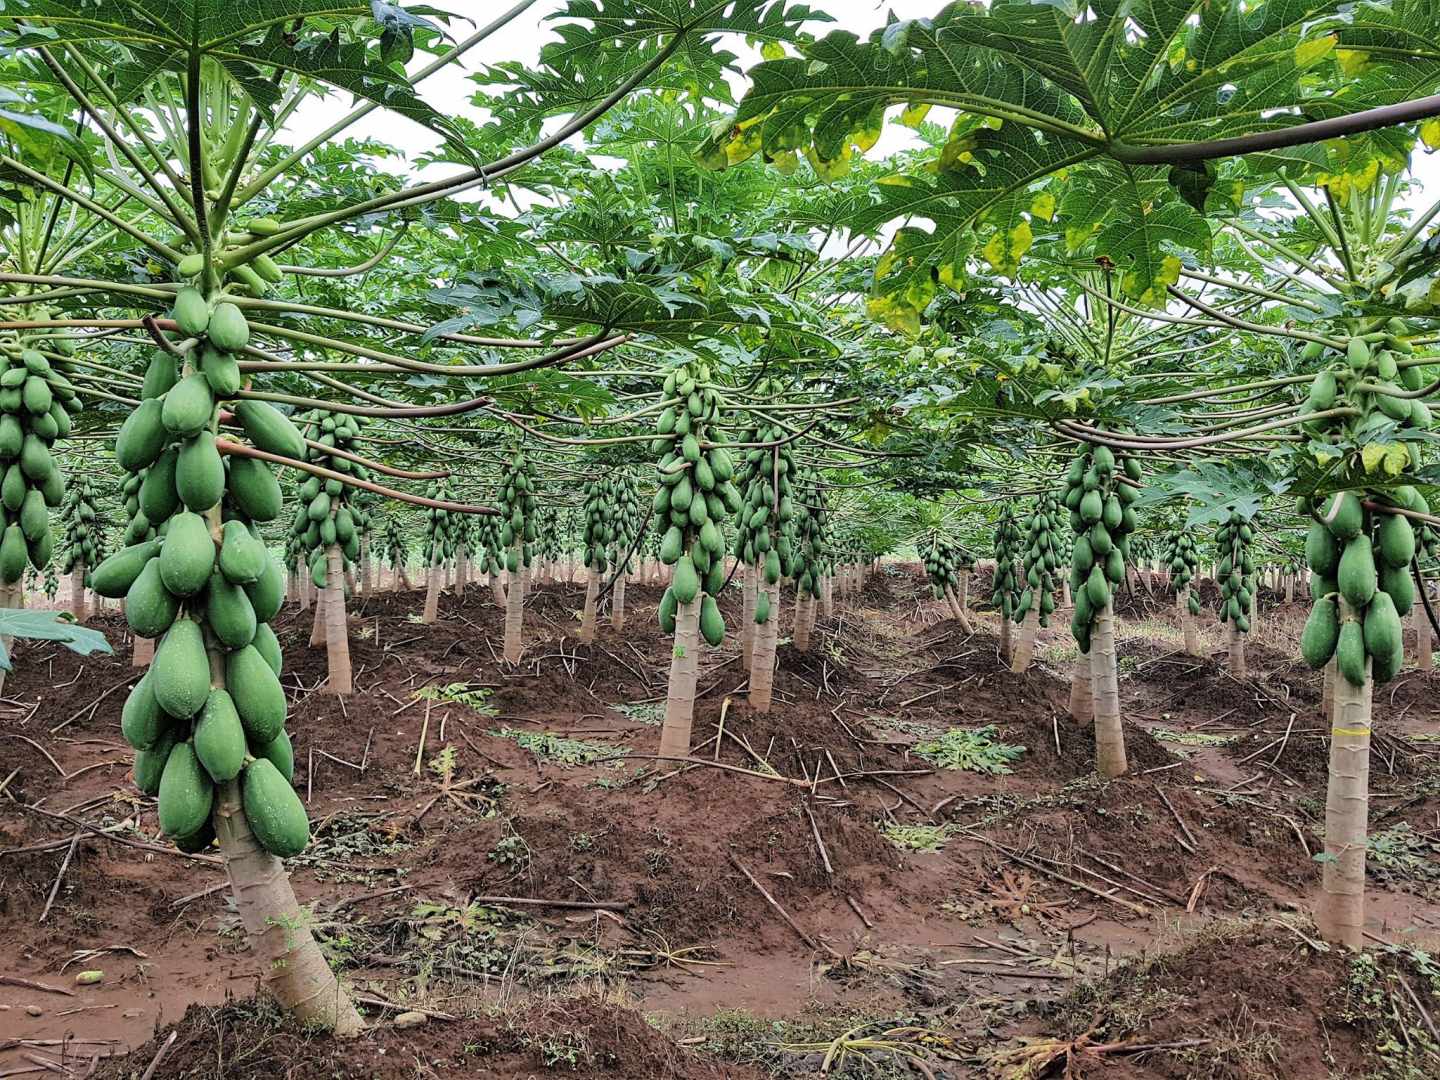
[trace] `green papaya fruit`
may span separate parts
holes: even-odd
[[[1302,656],[1310,667],[1316,669],[1323,668],[1334,654],[1339,639],[1340,625],[1338,605],[1333,598],[1322,597],[1315,600],[1301,636],[1300,644]]]
[[[162,773],[158,794],[158,818],[161,831],[168,836],[189,836],[200,831],[209,816],[213,805],[214,785],[197,758],[193,745],[189,741],[178,743],[171,752]]]
[[[240,520],[231,520],[224,525],[218,563],[219,569],[227,580],[238,585],[250,584],[259,580],[271,560],[264,546]]]
[[[294,772],[294,752],[291,740],[284,728],[274,739],[260,747],[255,748],[253,756],[269,760],[287,782],[292,781]]]
[[[150,673],[148,670],[130,692],[122,709],[121,722],[122,735],[128,744],[137,750],[146,750],[155,746],[170,725],[170,719],[160,708],[154,697],[153,690],[150,684]]]
[[[242,587],[227,580],[221,573],[211,575],[205,599],[206,622],[216,639],[228,649],[236,649],[252,644],[256,633],[257,622],[250,600]]]
[[[1416,546],[1414,529],[1408,519],[1398,514],[1376,514],[1379,520],[1375,528],[1376,548],[1382,562],[1393,567],[1408,567],[1415,553]]]
[[[268,464],[257,459],[236,455],[230,457],[225,489],[241,514],[255,522],[268,522],[278,517],[282,508],[282,495],[279,483]]]
[[[1360,610],[1369,604],[1378,586],[1378,578],[1369,537],[1358,535],[1347,543],[1339,563],[1337,581],[1340,593],[1353,608]]]
[[[1339,673],[1354,686],[1359,687],[1364,686],[1367,672],[1367,656],[1364,641],[1362,625],[1358,620],[1352,618],[1344,620],[1340,629],[1335,655]]]
[[[247,821],[257,840],[270,854],[283,858],[300,854],[309,843],[308,819],[303,805],[290,783],[267,757],[258,757],[246,767],[242,782],[242,804]]]
[[[168,391],[162,400],[161,421],[166,431],[173,436],[188,438],[196,435],[211,423],[214,413],[214,398],[208,382],[203,375],[197,373],[184,378]]]
[[[286,712],[286,699],[278,677],[263,656],[252,644],[227,654],[225,685],[232,697],[249,741],[258,745],[270,742],[283,728]]]
[[[159,557],[159,568],[161,579],[168,590],[177,597],[184,598],[198,593],[209,581],[215,562],[215,546],[205,519],[195,512],[184,511],[176,514],[170,519]]]
[[[239,775],[248,752],[243,730],[229,693],[221,688],[212,689],[194,729],[193,744],[197,759],[214,782],[220,783],[233,779]]]
[[[718,647],[723,643],[725,632],[725,624],[714,597],[707,594],[702,597],[699,625],[702,636],[713,647]]]
[[[179,610],[179,599],[164,586],[159,569],[159,557],[148,560],[125,594],[125,615],[128,624],[138,637],[154,639],[165,633],[174,622]]]
[[[210,307],[200,290],[191,286],[185,286],[178,291],[172,310],[172,315],[181,333],[188,337],[202,337],[206,332],[210,318]]]
[[[178,495],[186,507],[196,513],[205,512],[219,503],[224,495],[226,475],[221,457],[217,449],[213,432],[204,430],[182,444],[176,464],[175,484]]]
[[[136,787],[146,795],[155,796],[159,791],[165,767],[169,757],[177,742],[174,731],[167,729],[150,749],[137,751],[132,774]]]
[[[207,329],[210,342],[220,349],[229,352],[237,352],[249,345],[250,329],[244,315],[234,303],[222,302],[214,306]]]
[[[202,708],[210,690],[210,669],[202,632],[198,623],[189,618],[179,618],[171,626],[157,647],[150,672],[156,701],[167,714],[178,719],[188,719]]]
[[[279,641],[269,623],[258,622],[252,643],[278,677],[282,673],[283,665],[283,654]]]
[[[116,599],[124,597],[147,563],[158,553],[160,545],[157,540],[149,540],[117,550],[92,569],[91,588],[105,598]]]
[[[248,399],[243,399],[234,403],[233,413],[254,446],[263,451],[301,461],[305,460],[306,448],[303,438],[291,420],[266,402]]]

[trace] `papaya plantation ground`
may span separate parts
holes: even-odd
[[[1440,676],[1409,670],[1375,697],[1367,934],[1383,948],[1356,955],[1320,942],[1307,913],[1319,880],[1327,753],[1318,723],[1320,676],[1294,658],[1306,608],[1265,592],[1243,680],[1227,673],[1219,628],[1206,628],[1201,657],[1186,656],[1172,600],[1142,577],[1119,601],[1119,671],[1130,773],[1110,782],[1095,776],[1093,734],[1066,711],[1074,643],[1058,616],[1023,676],[999,662],[993,612],[965,634],[908,563],[887,563],[818,625],[808,654],[780,642],[773,711],[751,713],[734,636],[702,659],[690,764],[655,759],[671,642],[653,623],[660,589],[631,584],[629,624],[577,644],[583,585],[542,583],[528,596],[524,663],[502,663],[503,613],[483,586],[441,596],[439,622],[420,623],[423,592],[380,592],[351,606],[352,696],[324,696],[325,649],[307,647],[312,612],[288,603],[274,626],[284,646],[299,788],[315,838],[288,866],[324,951],[373,1026],[352,1041],[305,1033],[266,1002],[217,856],[182,854],[158,836],[154,801],[136,790],[118,727],[125,686],[138,677],[123,619],[107,610],[94,617],[116,652],[82,657],[39,641],[21,645],[0,715],[0,1076],[189,1077],[997,1077],[1416,1077],[1428,1072],[1440,1039],[1425,1003],[1440,987],[1440,751]],[[740,619],[737,588],[722,601],[729,626]],[[990,594],[981,569],[972,595]]]

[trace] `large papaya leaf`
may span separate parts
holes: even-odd
[[[961,115],[926,163],[878,185],[879,205],[860,222],[868,230],[886,221],[906,221],[877,267],[872,313],[911,330],[940,285],[960,285],[967,260],[982,256],[996,272],[1014,273],[1042,222],[1060,227],[1069,247],[1115,266],[1131,299],[1159,303],[1178,270],[1177,249],[1203,249],[1209,237],[1200,213],[1217,181],[1204,164],[1167,169],[1167,153],[1190,161],[1198,144],[1267,132],[1365,106],[1406,91],[1375,80],[1374,93],[1334,94],[1345,73],[1335,65],[1335,35],[1323,19],[1338,12],[1337,0],[1103,0],[997,0],[986,8],[952,3],[933,18],[892,22],[863,41],[840,31],[800,48],[801,56],[767,61],[751,70],[752,85],[730,123],[715,128],[698,153],[703,163],[723,169],[759,152],[776,159],[804,152],[821,178],[837,175],[875,143],[890,108],[904,108],[904,120],[918,126],[931,106],[954,108]],[[1404,32],[1413,37],[1425,19],[1411,11]],[[1381,21],[1354,17],[1377,37]],[[1056,175],[1064,182],[1043,190]]]
[[[66,44],[104,54],[100,67],[117,72],[117,90],[131,94],[162,71],[182,73],[205,57],[225,66],[261,112],[269,115],[278,99],[268,75],[277,70],[310,78],[409,117],[455,144],[463,142],[448,118],[417,97],[399,64],[393,63],[395,38],[433,24],[392,4],[351,0],[159,0],[29,0],[24,5],[0,5],[0,27],[14,31],[8,45],[17,48],[54,48]],[[375,51],[367,27],[383,45]],[[116,45],[124,52],[120,60],[113,54]]]

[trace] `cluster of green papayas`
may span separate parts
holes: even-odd
[[[1403,319],[1392,318],[1372,329],[1346,338],[1343,362],[1337,357],[1313,377],[1306,400],[1301,407],[1302,416],[1347,406],[1360,411],[1355,417],[1329,417],[1305,422],[1305,430],[1316,436],[1342,434],[1377,450],[1396,449],[1396,454],[1370,452],[1360,455],[1363,472],[1391,477],[1420,466],[1419,433],[1430,430],[1433,420],[1430,408],[1416,394],[1425,383],[1423,364],[1413,357],[1413,346],[1403,337],[1409,329]],[[1327,359],[1327,347],[1312,341],[1302,352],[1302,359],[1311,363]]]
[[[812,470],[802,468],[798,486],[797,519],[792,560],[792,572],[798,595],[816,598],[820,596],[830,557],[828,517],[825,495],[818,478]]]
[[[315,586],[322,589],[326,586],[328,549],[333,545],[338,547],[347,568],[359,558],[361,537],[368,526],[368,514],[358,497],[360,493],[337,479],[308,475],[299,487],[299,505],[289,533],[294,541],[293,551],[305,562]],[[296,417],[305,436],[320,446],[307,446],[308,459],[314,465],[361,480],[370,479],[369,468],[342,456],[344,452],[355,453],[353,446],[361,431],[361,420],[354,416],[315,409]]]
[[[660,482],[651,506],[657,529],[664,529],[659,551],[662,562],[673,567],[672,580],[659,605],[659,621],[663,631],[673,634],[678,607],[700,600],[700,630],[706,641],[715,647],[723,642],[725,626],[716,599],[726,580],[723,526],[726,516],[740,513],[743,500],[734,482],[736,467],[718,426],[722,405],[721,394],[708,383],[708,367],[694,362],[666,376],[663,387],[664,398],[672,403],[661,412],[652,446],[660,458],[657,465]]]
[[[1353,686],[1364,686],[1367,656],[1372,660],[1372,676],[1377,686],[1393,678],[1403,663],[1403,619],[1416,600],[1410,566],[1416,552],[1416,535],[1410,520],[1402,515],[1367,509],[1354,491],[1339,491],[1318,501],[1302,500],[1304,510],[1312,516],[1306,542],[1306,559],[1311,572],[1312,609],[1301,637],[1301,652],[1308,664],[1318,669],[1335,657],[1337,669]],[[1395,488],[1388,497],[1397,507],[1428,513],[1428,505],[1414,487]]]
[[[1074,607],[1071,628],[1081,652],[1088,654],[1094,622],[1112,599],[1113,589],[1124,581],[1129,554],[1129,542],[1138,522],[1132,505],[1139,495],[1140,463],[1135,457],[1119,456],[1106,445],[1087,445],[1072,463],[1066,477],[1066,490],[1063,499],[1075,537],[1072,548],[1070,583]]]
[[[84,584],[90,587],[93,568],[105,557],[103,528],[98,515],[95,494],[88,474],[80,473],[71,484],[64,508],[64,559],[62,569],[64,573],[71,573],[78,567],[84,567]]]
[[[1254,538],[1254,527],[1237,511],[1232,511],[1227,521],[1220,525],[1216,533],[1217,556],[1217,575],[1221,597],[1219,615],[1221,622],[1231,622],[1240,633],[1248,633],[1255,594],[1255,566],[1251,549]]]
[[[584,495],[584,521],[581,538],[584,565],[598,574],[605,574],[610,568],[611,562],[625,557],[644,523],[645,509],[640,497],[638,486],[632,477],[611,471],[587,484]]]
[[[991,601],[992,605],[1008,620],[1013,618],[1019,605],[1020,591],[1016,565],[1022,550],[1022,536],[1011,509],[1007,506],[1001,510],[994,537],[994,554],[996,562]]]
[[[48,510],[62,505],[65,493],[65,481],[50,452],[55,440],[67,436],[71,429],[71,414],[78,409],[79,399],[72,382],[37,349],[24,346],[16,355],[0,351],[0,486],[0,579],[9,586],[22,580],[27,564],[42,570],[50,563],[54,544]]]
[[[1171,585],[1178,594],[1195,582],[1199,563],[1198,550],[1191,530],[1182,525],[1167,533],[1161,551],[1161,561],[1169,568]],[[1200,615],[1201,606],[1197,590],[1191,590],[1188,601],[1188,608],[1191,615]]]
[[[537,534],[536,481],[526,456],[522,449],[516,447],[503,469],[500,488],[500,511],[498,540],[505,568],[512,574],[532,564]]]
[[[455,514],[442,508],[428,507],[426,511],[426,531],[425,554],[427,567],[440,567],[455,556],[458,548],[461,515]],[[449,501],[449,484],[442,479],[432,490],[430,497],[438,501]]]
[[[396,513],[392,512],[386,516],[383,528],[379,530],[376,546],[377,557],[382,565],[387,565],[397,574],[407,564],[409,556],[409,538]]]
[[[773,585],[795,574],[794,562],[798,541],[798,517],[796,503],[796,467],[790,443],[783,443],[770,448],[751,448],[746,451],[736,481],[744,503],[736,515],[732,553],[745,566],[757,566],[766,584]],[[788,436],[783,428],[763,420],[749,429],[745,442],[778,442]],[[757,591],[754,621],[762,626],[773,615],[768,595]],[[767,380],[756,388],[763,396],[778,393],[778,387]]]
[[[923,546],[922,561],[933,597],[937,599],[943,598],[946,588],[958,588],[963,574],[976,562],[961,545],[945,538],[936,533],[928,544]]]
[[[308,843],[308,819],[290,783],[294,757],[286,730],[286,697],[279,680],[282,652],[270,624],[285,598],[283,573],[262,542],[256,523],[274,520],[281,511],[281,489],[268,465],[250,456],[218,454],[215,436],[220,402],[239,390],[238,381],[222,371],[249,335],[240,312],[228,303],[206,304],[195,290],[181,290],[175,314],[185,336],[195,338],[182,373],[172,352],[157,351],[147,371],[142,401],[122,425],[115,447],[121,466],[143,476],[136,491],[132,533],[155,533],[111,555],[93,570],[92,585],[101,596],[124,598],[127,622],[138,637],[160,639],[151,667],[132,690],[122,713],[122,734],[137,751],[133,778],[142,791],[159,797],[159,826],[183,851],[201,850],[214,839],[212,813],[217,785],[239,780],[244,814],[255,837],[271,854],[296,855]],[[246,399],[228,406],[256,448],[299,460],[304,442],[291,421],[268,404]]]
[[[1040,627],[1049,627],[1049,617],[1055,609],[1055,592],[1059,586],[1058,570],[1061,564],[1061,525],[1059,501],[1053,493],[1047,492],[1040,496],[1027,524],[1022,555],[1024,586],[1014,613],[1016,621],[1023,620],[1031,609],[1038,604]]]
[[[281,232],[284,226],[273,218],[262,216],[250,219],[241,226],[226,232],[212,257],[212,264],[230,291],[258,297],[264,295],[271,285],[282,281],[282,271],[269,255],[261,253],[246,258],[241,252],[244,247]],[[219,198],[222,185],[221,175],[223,151],[218,147],[202,153],[205,175],[204,180],[207,197],[213,201]],[[206,267],[202,252],[192,252],[181,258],[177,265],[178,276],[186,279],[197,278]]]

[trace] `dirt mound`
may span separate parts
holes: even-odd
[[[1078,1075],[1103,1074],[1137,1080],[1186,1080],[1199,1076],[1243,1080],[1305,1080],[1324,1076],[1431,1075],[1434,1045],[1400,981],[1411,961],[1406,956],[1356,957],[1337,949],[1318,953],[1305,942],[1314,938],[1313,928],[1274,921],[1217,923],[1171,953],[1139,957],[1100,981],[1079,988],[1059,1005],[1060,1033],[1039,1038],[1032,1047],[1037,1056],[1072,1048]]]
[[[1095,774],[1095,736],[1091,725],[1078,725],[1066,714],[1057,714],[1053,719],[1034,717],[1003,723],[1001,730],[1007,741],[1026,746],[1027,752],[1014,768],[1017,775],[1066,781]],[[1127,722],[1123,728],[1128,766],[1132,773],[1173,764],[1177,759],[1144,728]]]
[[[413,1028],[375,1027],[355,1040],[339,1040],[305,1031],[284,1019],[271,1004],[251,999],[214,1008],[191,1006],[179,1023],[165,1029],[127,1057],[103,1061],[93,1075],[98,1080],[134,1080],[164,1050],[153,1080],[403,1080],[417,1076],[521,1078],[556,1075],[581,1080],[600,1077],[633,1080],[720,1080],[729,1076],[751,1080],[760,1074],[730,1065],[722,1068],[688,1052],[645,1022],[638,1013],[590,997],[567,997],[445,1021],[433,1019]]]

